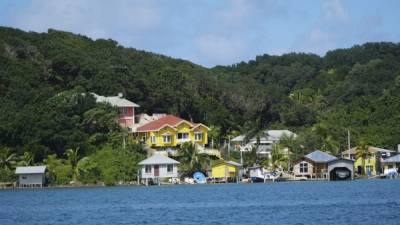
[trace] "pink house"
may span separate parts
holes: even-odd
[[[119,93],[118,96],[113,96],[107,97],[98,95],[94,93],[92,93],[96,99],[96,102],[103,102],[108,103],[114,107],[118,107],[119,111],[119,116],[118,120],[121,127],[128,128],[129,131],[132,131],[132,128],[135,124],[135,109],[136,107],[140,107],[139,105],[124,98],[123,97],[122,93]]]

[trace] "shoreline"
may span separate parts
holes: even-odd
[[[1,186],[1,184],[7,183],[8,184],[13,184],[5,182],[0,183],[0,192],[2,190],[19,190],[30,189],[34,190],[41,189],[72,189],[77,188],[75,189],[82,188],[100,188],[105,187],[103,188],[116,187],[142,187],[165,186],[180,186],[185,185],[183,186],[212,185],[218,185],[241,184],[262,184],[283,183],[281,182],[288,183],[294,183],[325,182],[347,182],[363,180],[390,180],[384,178],[376,177],[370,178],[364,177],[360,177],[353,180],[334,181],[330,181],[325,179],[293,180],[276,180],[275,182],[271,181],[263,182],[245,182],[217,183],[195,184],[185,183],[171,184],[167,183],[159,185],[140,185],[136,183],[126,184],[107,185],[101,184],[76,185],[55,185],[39,187],[25,187],[11,186],[13,187],[7,186]],[[400,178],[396,178],[395,180],[400,179]]]

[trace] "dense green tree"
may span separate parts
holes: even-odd
[[[108,179],[109,183],[128,179],[134,172],[126,173],[125,178],[117,176],[116,167],[106,169],[96,164],[96,152],[105,148],[117,149],[132,146],[127,139],[127,132],[119,127],[116,120],[117,110],[109,105],[97,103],[90,93],[94,92],[103,95],[115,95],[120,91],[129,99],[141,105],[137,112],[154,113],[172,113],[191,121],[203,123],[211,127],[210,140],[214,140],[214,146],[219,146],[233,130],[246,134],[254,134],[265,129],[290,129],[298,134],[296,141],[301,148],[295,148],[298,155],[317,149],[337,154],[347,146],[347,129],[352,133],[352,146],[364,139],[371,145],[392,149],[400,142],[400,91],[400,44],[384,42],[359,45],[346,49],[331,50],[323,57],[312,54],[292,53],[279,56],[261,55],[252,60],[228,66],[218,66],[208,69],[187,61],[120,46],[116,41],[103,39],[93,40],[84,36],[51,29],[44,33],[26,32],[16,29],[0,27],[0,146],[8,146],[10,153],[20,158],[27,152],[32,153],[34,164],[40,164],[46,159],[53,160],[61,172],[69,170],[65,164],[67,149],[79,147],[81,157],[89,157],[88,169],[84,169],[88,181]],[[61,183],[65,183],[71,175],[70,171],[64,173]],[[110,154],[111,150],[103,150],[102,155]],[[245,160],[252,157],[245,152]],[[76,176],[78,180],[85,175]],[[324,129],[315,129],[322,125]]]
[[[12,170],[16,164],[17,157],[18,156],[9,149],[11,148],[5,147],[4,147],[0,149],[0,168],[6,170]]]
[[[209,167],[210,165],[211,160],[210,156],[204,153],[200,153],[198,149],[195,144],[189,142],[182,144],[178,151],[178,158],[180,163],[179,166],[180,171],[183,177],[184,176],[191,176],[196,172],[200,171],[205,173]]]
[[[280,144],[273,144],[271,153],[271,157],[270,161],[271,169],[274,171],[281,168],[282,169],[287,169],[287,165],[288,159],[287,155],[284,153],[282,147],[281,148]]]
[[[79,157],[79,146],[78,148],[72,149],[68,149],[65,154],[66,154],[68,161],[71,167],[72,173],[72,179],[75,183],[77,180],[77,178],[79,173],[78,169]]]

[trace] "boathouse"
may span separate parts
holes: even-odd
[[[230,182],[235,181],[235,182],[239,180],[240,173],[240,169],[242,165],[236,162],[232,161],[219,161],[212,166],[211,177],[215,182]]]
[[[153,183],[157,183],[159,184],[162,180],[169,179],[169,182],[173,182],[174,178],[178,178],[178,166],[179,162],[166,156],[159,154],[155,154],[150,157],[138,163],[141,167],[139,174],[139,181],[140,183],[144,182],[147,186],[149,182]]]
[[[45,178],[46,166],[27,166],[25,167],[17,167],[16,170],[15,174],[19,176],[18,185],[20,187],[42,187],[45,183]]]
[[[293,170],[294,176],[299,179],[312,179],[335,180],[339,180],[354,179],[354,161],[346,159],[338,158],[322,151],[318,150],[310,153],[301,158],[294,163]]]
[[[328,179],[331,180],[353,180],[354,178],[354,161],[348,159],[338,158],[328,162]]]

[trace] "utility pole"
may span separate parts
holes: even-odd
[[[125,134],[123,134],[123,149],[127,148],[126,147]]]
[[[350,137],[350,133],[349,129],[347,130],[348,134],[348,145],[349,159],[351,159],[350,148],[351,150]]]
[[[240,150],[240,160],[242,161],[240,161],[243,167],[243,153],[242,149],[238,149]]]
[[[230,160],[230,135],[228,138],[228,157]]]

